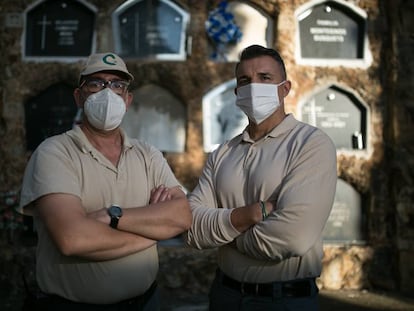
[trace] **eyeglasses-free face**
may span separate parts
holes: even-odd
[[[88,91],[92,93],[94,93],[98,92],[102,90],[106,87],[108,87],[117,94],[119,95],[123,95],[127,90],[129,86],[129,82],[122,80],[106,80],[95,78],[91,78],[89,79],[85,79],[78,88],[81,88],[85,86]]]

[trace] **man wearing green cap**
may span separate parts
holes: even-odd
[[[155,279],[158,271],[157,241],[173,237],[188,229],[191,223],[191,213],[185,196],[162,154],[149,144],[129,138],[119,126],[126,111],[133,98],[128,89],[133,77],[120,57],[112,53],[99,53],[90,56],[79,78],[79,86],[73,91],[77,106],[83,110],[83,119],[80,125],[65,133],[46,139],[33,154],[26,169],[23,182],[19,212],[33,216],[38,235],[36,275],[41,294],[33,303],[43,310],[159,310],[159,303]]]

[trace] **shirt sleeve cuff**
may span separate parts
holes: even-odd
[[[227,229],[228,233],[233,239],[240,235],[241,234],[233,225],[231,221],[231,215],[234,210],[235,209],[226,209],[224,213],[225,213],[225,217],[223,217],[224,224]]]

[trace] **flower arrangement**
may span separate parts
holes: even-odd
[[[226,0],[219,2],[218,7],[209,12],[208,18],[205,24],[206,31],[208,36],[212,41],[215,46],[215,51],[211,57],[216,60],[225,59],[224,52],[226,45],[230,44],[234,44],[238,42],[242,38],[242,33],[235,21],[233,14],[228,11],[228,4]]]

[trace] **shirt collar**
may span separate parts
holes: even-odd
[[[76,126],[75,125],[73,129],[66,132],[67,135],[72,138],[72,139],[79,149],[86,153],[93,151],[95,149],[89,141],[84,133],[80,127],[81,126]],[[123,150],[126,150],[132,148],[132,145],[130,140],[126,134],[123,129],[119,129],[122,137],[123,145]]]
[[[263,139],[268,137],[272,137],[274,138],[282,135],[287,132],[291,131],[298,123],[299,121],[296,120],[293,115],[289,113],[286,116],[281,122],[262,138]],[[241,141],[250,142],[254,142],[251,138],[246,127],[241,136]]]

